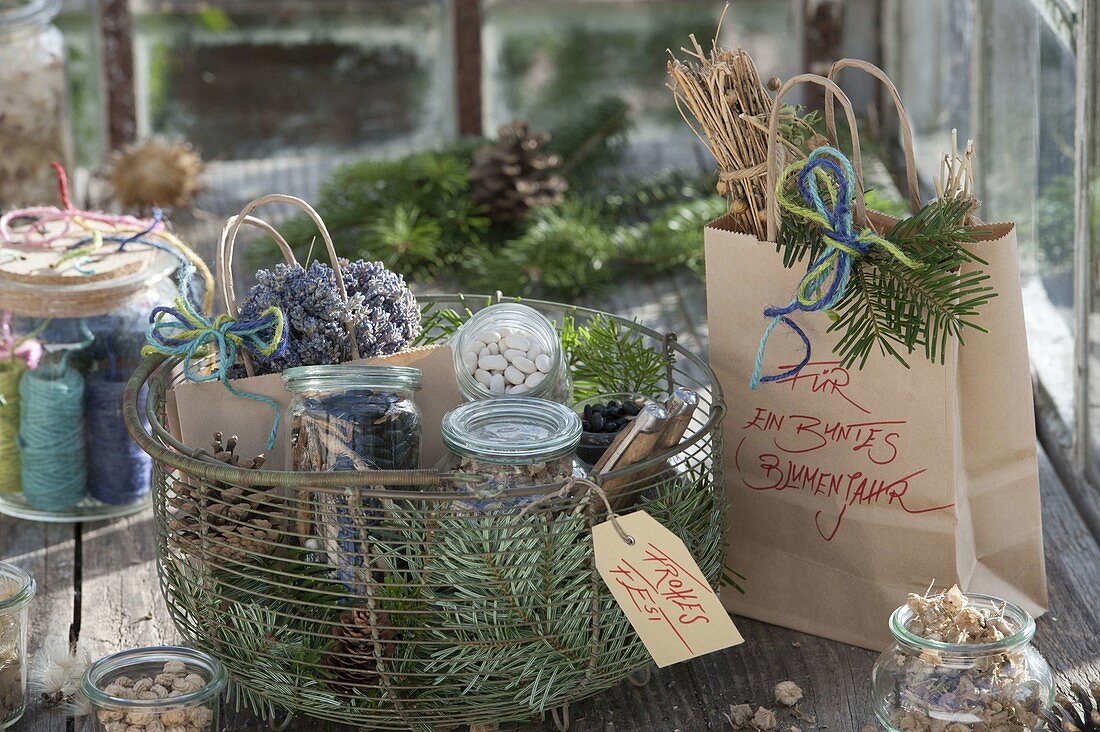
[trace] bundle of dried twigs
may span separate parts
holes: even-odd
[[[668,64],[670,83],[680,113],[696,135],[710,150],[718,164],[718,193],[728,198],[730,213],[741,230],[766,236],[766,212],[765,183],[767,163],[767,119],[771,112],[773,101],[761,83],[759,73],[750,55],[740,48],[734,50],[718,48],[717,33],[709,53],[705,52],[693,34],[690,38],[693,47],[680,49],[688,57],[682,61],[670,51],[671,59]]]

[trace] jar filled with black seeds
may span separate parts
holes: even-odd
[[[595,465],[622,430],[627,427],[651,399],[637,394],[619,393],[595,396],[577,403],[574,410],[581,416],[583,432],[577,450],[578,457],[588,465]]]
[[[419,468],[422,430],[421,415],[413,394],[422,387],[422,373],[418,368],[369,365],[324,365],[290,368],[283,373],[284,383],[293,396],[287,415],[291,431],[292,468],[296,471],[343,471],[410,470]],[[370,487],[336,492],[315,491],[306,501],[314,507],[315,536],[307,540],[308,547],[320,550],[318,558],[336,567],[338,578],[350,584],[362,582],[370,532],[384,532],[387,515],[386,503],[373,495]]]
[[[541,495],[528,489],[535,487],[560,485],[571,477],[584,477],[575,460],[575,451],[581,435],[581,421],[578,415],[562,404],[541,399],[522,397],[504,397],[463,404],[447,413],[442,422],[442,437],[452,455],[443,468],[474,475],[482,480],[468,488],[479,497],[465,505],[481,510],[526,505]]]

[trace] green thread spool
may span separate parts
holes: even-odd
[[[45,367],[25,372],[20,380],[21,403],[19,445],[22,464],[22,479],[24,496],[31,505],[41,510],[56,511],[69,510],[86,496],[87,475],[84,429],[84,379],[80,373],[67,365],[64,358],[58,367]]]
[[[25,367],[21,361],[12,360],[0,364],[0,493],[16,493],[22,491],[20,453],[17,442],[20,416],[20,404],[19,383]]]

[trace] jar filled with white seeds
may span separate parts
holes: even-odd
[[[0,0],[0,96],[0,211],[21,206],[53,204],[57,194],[56,176],[48,164],[54,161],[66,165],[70,160],[71,144],[69,127],[64,42],[62,34],[52,23],[61,6],[61,0]]]
[[[453,345],[458,384],[463,395],[470,400],[523,395],[569,404],[572,397],[572,383],[559,336],[552,322],[534,308],[516,303],[500,303],[479,311],[457,331]]]
[[[453,455],[439,467],[476,476],[482,480],[468,486],[480,498],[467,504],[481,510],[527,504],[536,499],[541,493],[529,489],[558,485],[573,477],[583,477],[584,473],[574,456],[582,431],[580,416],[564,405],[541,399],[521,397],[505,397],[497,399],[469,402],[448,412],[442,422],[443,441]]]
[[[92,732],[159,732],[176,729],[192,732],[211,732],[219,729],[220,700],[229,677],[221,663],[209,655],[185,647],[163,646],[126,651],[108,656],[96,662],[86,671],[81,684],[81,691],[91,704]]]

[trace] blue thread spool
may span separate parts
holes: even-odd
[[[133,503],[149,493],[152,463],[149,456],[136,445],[126,430],[121,411],[123,391],[126,383],[125,379],[115,379],[109,370],[100,370],[86,376],[85,403],[85,422],[87,442],[88,490],[93,497],[107,504],[118,505]],[[139,410],[143,409],[144,398],[139,401]]]

